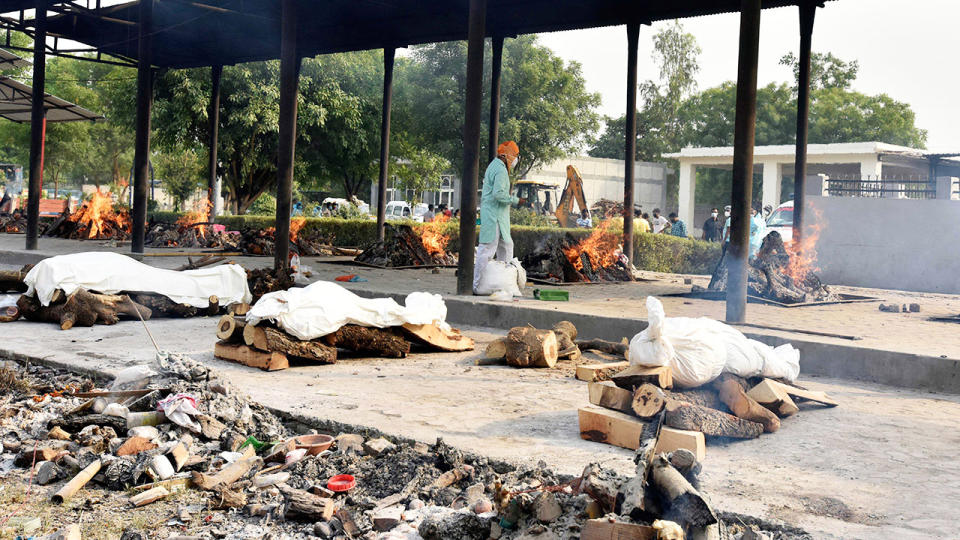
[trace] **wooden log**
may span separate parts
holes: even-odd
[[[506,358],[509,365],[516,367],[544,367],[551,368],[555,366],[558,358],[558,345],[556,335],[552,330],[540,330],[530,327],[515,327],[509,331],[506,340]]]
[[[275,352],[265,352],[254,349],[242,344],[236,344],[220,341],[215,344],[214,355],[218,358],[236,362],[250,367],[254,367],[269,371],[281,370],[289,367],[288,359],[283,353]]]
[[[630,366],[628,361],[596,364],[582,364],[576,367],[576,378],[583,381],[592,382],[597,382],[609,380],[615,374]]]
[[[780,426],[780,422],[776,415],[761,405],[745,393],[741,381],[734,375],[725,373],[711,383],[717,391],[719,398],[730,410],[736,417],[760,423],[764,427],[764,431],[768,433],[776,432]]]
[[[69,482],[51,496],[51,501],[55,504],[62,504],[71,497],[98,473],[102,464],[98,458],[81,471]]]
[[[207,474],[194,471],[191,474],[193,484],[200,489],[207,490],[212,490],[230,485],[247,474],[252,467],[262,465],[262,459],[256,457],[251,458],[240,459],[228,465],[214,475]]]
[[[615,355],[619,357],[627,358],[629,347],[627,343],[619,342],[621,343],[607,341],[599,339],[583,340],[576,341],[576,344],[581,351],[586,350],[595,350]]]
[[[824,392],[813,391],[804,389],[788,384],[782,383],[778,381],[770,381],[777,386],[787,394],[793,397],[816,402],[830,407],[839,406],[838,402],[832,399]]]
[[[618,492],[616,509],[620,515],[627,515],[636,520],[651,521],[659,516],[661,512],[659,501],[649,487],[650,466],[656,453],[655,449],[660,437],[664,415],[661,413],[645,423],[640,435],[634,459],[636,465],[635,470],[635,475],[622,485]]]
[[[131,299],[137,303],[148,307],[155,316],[170,317],[195,317],[198,313],[198,308],[185,304],[178,303],[163,295],[151,293],[128,293]]]
[[[20,292],[25,292],[27,289],[24,279],[27,271],[19,270],[0,270],[0,293],[9,291]]]
[[[166,497],[170,495],[170,492],[165,488],[161,486],[157,486],[134,496],[130,497],[129,501],[134,507],[138,507],[146,505]]]
[[[210,295],[208,298],[208,306],[206,310],[206,315],[211,316],[218,314],[220,310],[220,301],[218,295]]]
[[[215,494],[211,498],[214,508],[220,509],[241,508],[247,504],[247,497],[245,493],[237,489],[231,489],[223,487],[215,490]]]
[[[285,500],[286,512],[285,517],[315,522],[320,521],[329,521],[333,516],[337,508],[333,499],[323,498],[303,490],[292,488],[282,483],[279,488]]]
[[[485,349],[484,356],[487,359],[495,360],[505,358],[506,354],[506,338],[499,338],[489,343]]]
[[[558,340],[558,357],[569,358],[573,360],[578,360],[581,356],[580,350],[575,343],[577,335],[577,330],[573,323],[566,321],[560,321],[553,325],[552,329],[556,335]]]
[[[332,347],[341,348],[351,350],[363,355],[393,358],[401,358],[406,357],[410,350],[410,342],[397,335],[388,329],[382,329],[366,327],[355,325],[345,325],[333,333],[323,337],[322,340]]]
[[[631,410],[638,416],[642,418],[647,418],[652,417],[659,413],[665,406],[668,399],[661,388],[649,383],[645,383],[635,390],[632,395],[631,406]]]
[[[58,323],[63,330],[78,326],[92,326],[97,323],[112,325],[119,321],[119,315],[125,315],[138,319],[137,312],[145,321],[151,317],[151,310],[133,301],[126,295],[110,295],[93,293],[79,288],[61,303],[42,306],[35,296],[20,295],[17,304],[24,318],[33,321],[46,321]]]
[[[677,390],[664,390],[664,392],[670,399],[726,412],[725,405],[720,401],[716,391],[708,385],[708,386],[689,389]]]
[[[716,410],[684,402],[670,401],[666,407],[665,424],[670,427],[686,430],[699,431],[709,436],[750,439],[758,437],[763,430],[763,426],[758,423],[741,419],[729,414]]]
[[[19,307],[15,306],[8,306],[0,309],[0,323],[12,322],[17,320],[20,318],[21,314]]]
[[[580,534],[580,540],[657,540],[658,536],[657,530],[650,526],[631,523],[617,522],[611,521],[606,518],[598,518],[585,521]]]
[[[218,323],[216,335],[220,339],[232,343],[244,343],[243,331],[246,324],[245,319],[228,314],[221,317]]]
[[[663,456],[659,455],[653,461],[651,465],[651,482],[658,490],[664,503],[665,511],[663,518],[673,521],[684,527],[705,527],[718,522],[716,515],[699,493]]]
[[[266,326],[245,325],[243,333],[246,344],[262,351],[281,353],[287,356],[294,356],[326,364],[336,363],[337,357],[336,348],[328,345],[319,340],[301,341],[280,330]]]
[[[251,308],[251,305],[247,303],[233,303],[228,306],[227,310],[229,314],[240,316],[245,316]]]
[[[793,415],[800,410],[790,396],[778,382],[768,379],[764,379],[763,381],[749,390],[747,395],[776,414],[782,417]]]
[[[402,333],[412,341],[427,345],[432,348],[443,351],[453,351],[457,352],[462,351],[473,350],[475,346],[473,339],[463,335],[455,329],[445,330],[434,324],[417,325],[408,323],[404,323],[401,328]]]
[[[698,431],[694,431],[682,430],[664,426],[661,430],[654,452],[657,454],[665,453],[669,453],[679,449],[686,449],[693,453],[697,461],[702,461],[705,457],[705,439],[704,434]]]
[[[579,408],[578,413],[580,435],[582,439],[609,444],[633,450],[638,448],[641,434],[646,423],[636,417],[615,411],[594,406]]]
[[[633,412],[631,408],[631,404],[633,400],[633,394],[629,391],[618,387],[609,381],[604,381],[600,382],[593,382],[588,384],[588,393],[590,403],[602,407],[615,410],[629,414]]]
[[[633,365],[619,372],[610,378],[616,385],[631,391],[641,386],[646,383],[650,383],[662,388],[668,389],[673,387],[672,371],[669,366],[649,366]]]

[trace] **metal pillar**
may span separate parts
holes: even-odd
[[[209,159],[208,166],[208,200],[211,212],[208,221],[214,221],[221,209],[218,203],[220,194],[217,170],[218,158],[217,159],[218,149],[219,114],[220,105],[221,83],[223,66],[217,65],[211,67],[211,78],[212,86],[208,111],[209,125],[208,155]]]
[[[154,0],[141,0],[139,4],[139,27],[137,89],[137,104],[135,126],[134,180],[132,218],[132,253],[143,253],[147,210],[148,182],[150,178],[150,145],[151,117],[153,94],[152,52],[151,37]]]
[[[459,235],[460,254],[458,268],[457,292],[462,295],[471,294],[475,259],[475,254],[479,160],[480,120],[482,101],[482,86],[485,22],[487,6],[487,0],[470,0],[469,9],[464,138],[463,142],[464,152],[463,178],[461,188],[461,213]]]
[[[488,140],[488,164],[496,158],[499,141],[500,92],[501,88],[502,56],[504,41],[504,37],[492,37],[492,62]]]
[[[389,147],[391,128],[392,89],[395,48],[384,48],[384,72],[382,102],[381,143],[377,206],[377,236],[379,240],[383,240],[385,231],[385,217],[386,195],[389,165]]]
[[[749,232],[752,185],[757,93],[757,73],[761,0],[742,0],[741,9],[738,76],[734,144],[732,199],[731,238],[727,255],[730,257],[728,265],[729,272],[726,302],[726,322],[744,322],[746,313],[747,267],[749,252]]]
[[[623,228],[623,252],[630,262],[633,263],[633,212],[635,164],[636,156],[636,110],[639,23],[629,23],[627,26],[628,50],[627,83],[627,100],[625,122],[625,154]]]
[[[27,225],[25,249],[35,251],[38,247],[39,223],[39,205],[42,194],[43,164],[43,150],[45,126],[45,110],[44,106],[45,86],[45,45],[47,21],[47,0],[37,0],[36,5],[34,47],[31,119],[31,135],[27,213]]]
[[[292,191],[295,150],[297,111],[297,101],[300,65],[300,58],[297,52],[297,35],[296,0],[281,0],[281,56],[279,114],[277,202],[275,232],[275,269],[280,270],[289,268],[289,237],[292,201]]]
[[[794,181],[793,241],[799,246],[802,238],[807,157],[809,106],[811,42],[815,15],[817,5],[813,2],[808,2],[799,5],[800,34],[800,45],[798,69],[798,95],[797,122]]]

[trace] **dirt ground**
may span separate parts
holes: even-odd
[[[702,477],[704,488],[719,509],[777,519],[806,529],[818,538],[955,538],[956,501],[960,500],[960,465],[953,457],[960,442],[960,396],[927,393],[828,379],[801,378],[801,382],[814,390],[825,390],[842,404],[834,410],[810,406],[784,421],[780,432],[750,441],[709,445]],[[224,372],[230,381],[264,404],[289,413],[381,429],[385,432],[431,442],[438,437],[469,451],[531,465],[542,459],[558,472],[578,475],[587,463],[598,460],[625,473],[631,472],[631,451],[580,440],[575,409],[588,403],[585,383],[570,378],[570,371],[524,370],[473,365],[477,354],[417,354],[402,360],[370,359],[345,360],[333,366],[299,366],[270,374],[214,359],[211,355],[215,318],[156,320],[149,323],[161,346],[189,354]],[[0,326],[0,356],[24,355],[81,369],[110,372],[152,358],[153,352],[140,324],[126,321],[112,327],[76,328],[63,333],[54,325],[17,322]],[[465,332],[478,341],[478,350],[501,331],[471,328]]]

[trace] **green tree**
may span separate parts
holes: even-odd
[[[203,166],[198,155],[192,149],[183,149],[178,152],[169,152],[160,154],[156,160],[157,175],[165,189],[174,200],[174,211],[180,211],[184,209],[184,201],[196,192],[201,184]]]
[[[823,53],[811,52],[810,85],[811,90],[818,90],[832,88],[848,90],[857,77],[859,70],[859,62],[855,60],[848,62],[844,61],[830,53]],[[794,74],[794,91],[799,83],[799,59],[792,51],[780,58],[779,63],[790,67]]]
[[[441,175],[450,169],[451,163],[441,156],[428,150],[412,146],[408,143],[401,141],[394,151],[392,146],[391,159],[392,163],[390,170],[395,179],[394,187],[404,193],[413,191],[415,202],[421,201],[424,192],[439,189],[441,182]]]

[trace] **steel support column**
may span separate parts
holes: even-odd
[[[496,158],[499,141],[500,94],[501,90],[502,55],[504,42],[504,38],[496,36],[492,38],[492,61],[489,118],[488,141],[488,164]]]
[[[45,126],[45,110],[44,106],[45,86],[45,47],[47,20],[47,0],[38,0],[36,4],[33,71],[29,176],[27,208],[27,224],[25,249],[35,251],[38,247],[39,223],[39,205],[42,194],[43,166],[43,150]]]
[[[208,114],[209,123],[208,158],[208,199],[210,206],[210,212],[209,221],[214,221],[221,209],[218,203],[220,193],[217,170],[217,165],[220,99],[221,91],[222,66],[218,65],[211,67],[211,91]]]
[[[634,184],[636,153],[636,114],[638,49],[639,23],[628,23],[627,28],[627,41],[628,54],[627,77],[627,98],[625,122],[625,153],[623,225],[623,252],[631,263],[633,262],[633,250]]]
[[[148,183],[150,179],[150,147],[151,117],[153,93],[152,50],[152,24],[154,0],[140,0],[138,8],[139,19],[138,60],[135,132],[134,178],[132,216],[132,232],[131,249],[133,253],[143,253],[147,209]]]
[[[464,138],[463,142],[464,156],[463,177],[461,187],[461,213],[459,235],[460,254],[458,265],[457,293],[462,295],[471,294],[475,259],[477,199],[479,164],[480,119],[482,103],[482,86],[485,22],[487,6],[487,0],[470,0],[469,7]]]
[[[385,231],[385,213],[387,184],[389,169],[389,148],[391,129],[392,91],[393,75],[393,70],[395,62],[395,47],[384,48],[384,70],[382,104],[381,137],[381,146],[379,170],[377,208],[377,236],[379,240],[383,240]]]
[[[728,268],[729,273],[726,300],[726,322],[744,322],[746,313],[747,267],[749,252],[750,212],[752,196],[753,164],[757,93],[757,73],[761,0],[742,0],[741,9],[738,76],[734,141],[731,231],[731,239],[727,255],[729,259]]]
[[[802,240],[807,158],[809,107],[811,45],[815,14],[817,6],[815,2],[808,2],[799,5],[800,37],[800,44],[798,68],[798,98],[796,143],[794,177],[794,194],[793,239],[797,246]]]
[[[275,270],[286,270],[289,266],[289,237],[292,201],[292,188],[294,167],[300,58],[297,51],[297,29],[296,0],[281,0],[281,60],[280,79],[277,181],[277,201],[275,231]]]

